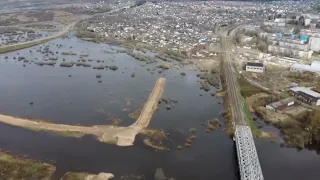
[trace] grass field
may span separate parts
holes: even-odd
[[[1,152],[0,150],[0,179],[7,180],[32,180],[30,179],[39,180],[48,180],[52,177],[51,176],[55,170],[55,167],[52,165],[43,163],[25,158],[14,156],[6,152]]]
[[[261,133],[260,131],[255,124],[253,118],[252,119],[252,114],[250,112],[247,104],[244,97],[240,97],[243,99],[241,99],[244,105],[243,107],[243,111],[246,117],[248,123],[251,129],[252,133],[254,137],[259,137],[260,133]]]
[[[265,91],[255,86],[254,86],[248,82],[247,82],[243,76],[240,76],[238,79],[238,83],[240,87],[240,91],[241,95],[245,98],[253,95],[256,94],[263,92],[265,92]]]

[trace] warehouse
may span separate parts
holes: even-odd
[[[263,64],[264,63],[251,62],[247,62],[246,67],[246,71],[251,72],[259,73],[263,73],[265,72],[265,68]]]
[[[295,64],[301,62],[301,61],[302,60],[293,58],[287,57],[279,57],[278,60],[280,63]]]
[[[293,64],[290,69],[292,71],[307,72],[316,73],[320,72],[320,62],[318,61],[313,61],[311,65],[301,64]]]
[[[295,96],[301,100],[310,104],[318,106],[320,105],[320,95],[319,93],[312,90],[310,89],[312,88],[302,87],[292,87],[294,88],[290,88],[290,92]]]
[[[266,108],[272,111],[276,112],[280,112],[286,109],[286,108],[295,104],[294,99],[293,97],[288,97],[290,98],[283,99],[279,101],[274,102],[270,104],[266,105]]]

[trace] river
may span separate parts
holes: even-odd
[[[19,154],[23,154],[38,159],[55,161],[57,169],[53,179],[58,180],[66,171],[88,172],[92,173],[107,172],[113,173],[117,179],[126,174],[143,174],[147,180],[153,179],[156,168],[163,168],[166,176],[181,180],[200,180],[215,179],[232,180],[239,179],[234,142],[221,131],[215,131],[211,133],[205,133],[205,128],[200,124],[217,117],[223,122],[220,114],[224,108],[217,102],[222,100],[209,94],[215,91],[205,92],[200,89],[196,71],[189,71],[185,69],[171,69],[164,71],[160,74],[156,70],[153,75],[147,69],[151,69],[156,65],[135,60],[126,54],[112,53],[117,47],[83,41],[78,39],[71,34],[69,38],[53,40],[45,44],[0,55],[1,74],[0,79],[0,113],[16,116],[50,120],[56,123],[89,125],[104,124],[111,124],[111,118],[118,118],[122,120],[120,125],[125,126],[135,122],[127,116],[144,105],[158,77],[163,77],[167,79],[164,91],[163,97],[173,99],[178,101],[171,110],[167,110],[165,104],[161,103],[150,124],[150,128],[162,129],[170,134],[169,138],[172,143],[169,152],[158,152],[143,145],[142,140],[139,136],[133,147],[119,147],[112,145],[100,143],[92,137],[88,136],[79,139],[61,136],[51,133],[33,131],[2,124],[0,124],[0,148]],[[280,148],[279,144],[261,140],[257,140],[256,145],[265,179],[281,180],[286,179],[304,179],[311,180],[316,179],[320,175],[317,166],[320,162],[320,156],[311,151],[298,151],[294,149]],[[13,56],[23,56],[30,61],[36,58],[40,60],[46,58],[36,50],[49,44],[52,51],[61,53],[55,55],[61,62],[64,57],[68,61],[77,61],[80,56],[70,56],[60,55],[65,51],[72,51],[78,54],[89,54],[83,59],[93,59],[91,65],[114,65],[118,66],[118,71],[104,70],[97,70],[90,67],[76,67],[68,68],[56,66],[41,66],[14,60]],[[176,146],[184,143],[180,130],[187,135],[190,128],[197,128],[196,139],[190,148],[177,151]],[[181,71],[186,72],[186,76],[179,75]],[[57,44],[63,44],[62,48],[58,49]],[[97,80],[96,74],[103,76]],[[131,73],[135,73],[135,77],[131,77]],[[99,63],[97,59],[105,61]],[[102,52],[106,50],[110,53]]]

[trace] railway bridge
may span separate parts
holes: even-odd
[[[255,145],[251,131],[250,126],[236,125],[235,135],[234,138],[236,146],[240,176],[241,180],[264,180],[260,164]]]
[[[240,175],[241,180],[264,180],[260,164],[255,145],[252,133],[250,127],[247,122],[247,117],[243,111],[244,103],[243,99],[239,90],[239,86],[237,83],[237,74],[234,74],[238,71],[233,67],[234,62],[230,55],[232,52],[230,51],[231,47],[227,40],[228,36],[231,37],[234,35],[234,30],[242,26],[238,25],[239,26],[231,26],[221,33],[221,46],[222,50],[221,54],[223,62],[223,71],[227,87],[227,91],[228,97],[230,104],[231,115],[233,122],[233,128],[235,129],[234,138],[236,148],[237,152],[238,163]],[[237,59],[236,57],[233,59]]]

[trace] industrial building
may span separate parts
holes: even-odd
[[[312,88],[302,87],[292,87],[294,88],[290,88],[290,92],[296,97],[299,99],[312,105],[319,106],[320,104],[320,95],[319,93],[312,90],[310,89]]]
[[[264,63],[252,62],[247,62],[246,67],[246,71],[251,72],[259,73],[263,73],[265,72],[265,68],[263,64]]]
[[[270,104],[266,105],[266,108],[272,111],[276,112],[280,112],[286,109],[286,108],[295,104],[294,98],[292,97],[288,97],[290,98],[283,99],[279,101],[274,102]]]
[[[302,62],[300,61],[302,60],[298,59],[287,57],[278,57],[278,62],[280,63],[295,64]]]
[[[312,65],[300,64],[293,64],[290,69],[290,71],[308,72],[315,73],[320,73],[320,61],[314,61],[310,64]]]

